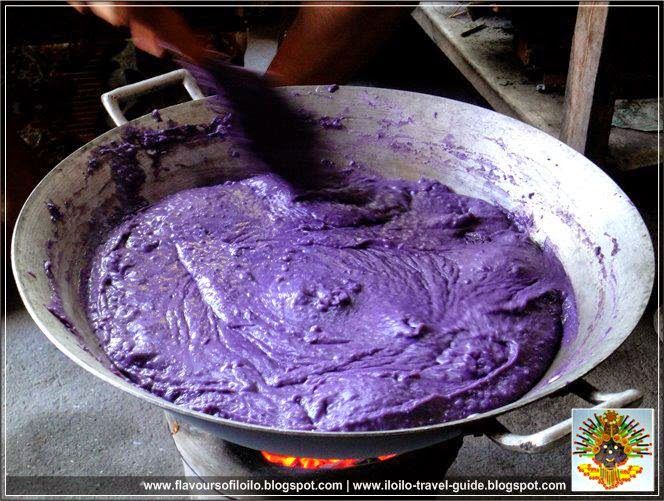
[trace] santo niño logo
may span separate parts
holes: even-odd
[[[651,409],[611,409],[603,412],[591,409],[573,409],[573,445],[572,490],[595,490],[649,491],[654,489],[653,437],[653,414]]]

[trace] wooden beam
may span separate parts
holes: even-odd
[[[432,40],[495,110],[523,121],[559,138],[563,113],[564,96],[556,93],[543,93],[535,91],[535,80],[528,78],[521,63],[513,54],[513,36],[506,27],[508,23],[502,18],[486,17],[481,20],[489,27],[469,37],[460,37],[462,33],[476,24],[465,15],[454,15],[459,11],[457,6],[436,6],[423,2],[414,11],[412,16]],[[599,165],[608,166],[605,158],[622,171],[652,166],[658,163],[658,133],[611,127],[614,86],[617,82],[616,75],[614,46],[624,43],[622,17],[625,9],[610,8],[608,16],[595,86],[586,138],[585,153]]]
[[[586,146],[595,90],[596,80],[601,57],[609,6],[607,2],[589,2],[581,4],[578,8],[576,23],[572,44],[563,111],[560,139],[579,152],[584,153]]]

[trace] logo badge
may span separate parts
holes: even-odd
[[[654,422],[652,409],[610,409],[606,410],[588,409],[572,409],[572,491],[654,491],[654,465],[653,450]]]

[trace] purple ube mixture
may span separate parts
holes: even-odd
[[[347,430],[377,430],[417,426],[457,419],[507,404],[523,395],[539,380],[557,352],[563,334],[576,328],[573,292],[562,267],[551,251],[536,246],[503,210],[479,200],[455,194],[440,183],[386,180],[351,172],[345,188],[323,189],[295,199],[277,177],[268,175],[180,192],[134,214],[114,229],[93,257],[86,300],[89,318],[110,361],[132,382],[174,403],[226,418],[285,429]]]

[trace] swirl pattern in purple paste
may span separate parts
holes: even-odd
[[[134,383],[174,403],[225,418],[283,429],[343,431],[405,428],[453,420],[502,406],[519,398],[536,384],[553,360],[564,332],[574,327],[574,296],[562,266],[551,252],[537,246],[504,210],[477,199],[460,196],[438,182],[391,180],[354,173],[345,188],[322,189],[294,200],[277,177],[268,175],[180,192],[132,215],[114,229],[94,254],[86,297],[88,316],[101,345],[115,367]]]

